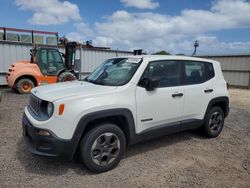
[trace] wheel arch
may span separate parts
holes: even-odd
[[[58,76],[64,72],[68,71],[74,74],[74,70],[70,70],[62,69],[60,70],[59,70],[57,74]]]
[[[66,71],[66,69],[62,69],[58,71],[57,76],[58,76],[64,72]]]
[[[225,118],[226,116],[227,118],[229,111],[229,97],[225,96],[221,97],[218,97],[214,98],[211,100],[210,101],[207,107],[206,112],[204,118],[205,120],[207,113],[208,115],[208,113],[214,106],[218,106],[219,107],[223,110]]]
[[[128,144],[132,143],[135,137],[135,125],[133,116],[132,112],[128,109],[122,108],[118,108],[120,109],[115,109],[105,110],[94,112],[83,116],[78,123],[76,128],[72,139],[74,140],[75,146],[73,154],[72,152],[72,157],[73,157],[82,138],[86,132],[101,123],[112,123],[118,126],[123,132],[125,136],[127,144]]]
[[[23,75],[22,75],[16,78],[14,83],[16,84],[18,81],[24,78],[28,78],[28,79],[32,80],[35,86],[38,86],[38,82],[36,78],[35,77],[35,76],[27,74]]]

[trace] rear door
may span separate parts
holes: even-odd
[[[147,91],[144,86],[139,84],[137,87],[136,92],[137,121],[136,132],[139,133],[146,130],[163,127],[170,126],[175,126],[178,130],[182,114],[184,99],[184,90],[183,86],[180,86],[180,63],[177,61],[173,61],[167,60],[165,61],[156,61],[150,62],[145,71],[141,79],[151,77],[160,77],[160,82],[159,87],[152,91]]]
[[[183,120],[190,121],[199,120],[203,119],[207,106],[213,95],[213,87],[214,71],[212,63],[205,62],[191,61],[183,61],[182,65],[183,69],[183,82],[185,93],[185,98],[183,114]]]

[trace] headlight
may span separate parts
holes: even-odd
[[[54,108],[53,103],[49,102],[47,104],[47,113],[49,117],[53,114]]]

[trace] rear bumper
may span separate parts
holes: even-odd
[[[71,160],[73,157],[75,151],[76,145],[75,141],[69,140],[64,140],[59,138],[54,135],[54,133],[48,130],[36,128],[31,124],[25,114],[24,113],[22,121],[23,135],[23,136],[26,143],[29,151],[34,154],[42,156],[52,157],[61,158],[65,160]],[[38,135],[38,132],[43,130],[48,132],[50,136],[46,136]]]

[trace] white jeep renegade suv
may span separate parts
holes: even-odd
[[[88,169],[94,172],[102,172],[114,168],[120,161],[125,151],[126,146],[144,140],[188,129],[202,128],[207,137],[217,137],[222,130],[225,118],[229,111],[229,96],[226,83],[223,77],[220,64],[212,60],[181,56],[146,56],[139,56],[123,57],[108,59],[83,81],[77,81],[53,84],[34,88],[31,95],[23,117],[23,134],[29,149],[32,153],[44,156],[59,157],[70,160],[78,150],[81,159]]]

